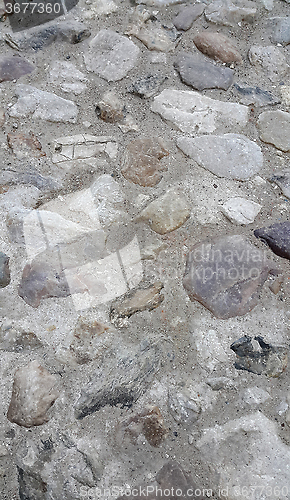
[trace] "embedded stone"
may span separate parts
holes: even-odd
[[[104,94],[102,98],[98,103],[96,109],[97,115],[98,113],[99,118],[106,122],[110,123],[123,122],[125,115],[125,106],[120,100],[117,95],[114,91],[109,91]]]
[[[177,142],[178,147],[188,156],[199,164],[219,177],[240,180],[245,180],[249,179],[259,172],[263,164],[263,156],[259,146],[245,136],[240,134],[227,134],[220,136],[210,135],[194,138],[180,137]]]
[[[169,410],[175,421],[183,425],[190,427],[193,423],[197,421],[200,416],[201,411],[201,407],[197,403],[191,396],[189,392],[185,390],[174,393],[172,389],[168,394],[168,404]]]
[[[7,135],[8,145],[12,150],[16,157],[20,160],[32,157],[36,158],[40,158],[47,155],[42,149],[42,145],[34,134],[30,131],[29,135],[27,135],[16,133],[10,133]]]
[[[269,178],[269,180],[279,186],[283,194],[288,198],[290,198],[290,170],[284,170],[280,172],[275,172],[275,174]]]
[[[275,17],[269,19],[269,26],[271,27],[272,33],[271,38],[274,43],[280,43],[278,44],[288,45],[290,42],[290,17]]]
[[[218,61],[226,63],[231,63],[236,62],[242,65],[243,61],[241,55],[233,42],[226,36],[219,33],[203,31],[203,32],[197,34],[193,37],[193,41],[198,49],[206,55]]]
[[[257,68],[262,69],[264,73],[272,82],[279,81],[285,76],[288,71],[289,67],[285,56],[278,47],[273,46],[252,46],[249,51],[248,56],[251,64]]]
[[[162,84],[167,78],[161,74],[150,74],[137,80],[129,87],[128,91],[136,94],[141,97],[148,98],[156,94]]]
[[[226,217],[234,223],[245,225],[249,224],[254,222],[255,218],[260,211],[262,207],[261,205],[250,200],[245,199],[240,197],[236,197],[228,200],[222,207],[222,211]]]
[[[84,318],[80,317],[75,327],[69,349],[74,358],[78,364],[82,365],[87,363],[98,357],[101,348],[108,340],[104,334],[108,331],[108,327],[105,325],[97,321],[89,321]]]
[[[9,263],[10,257],[8,257],[5,253],[1,252],[0,253],[0,288],[3,288],[9,285],[10,281],[10,274]]]
[[[5,122],[5,113],[4,109],[0,107],[0,127],[4,127],[3,126]]]
[[[184,500],[188,500],[192,497],[191,493],[196,491],[197,495],[194,496],[202,500],[206,500],[207,493],[205,497],[204,493],[209,492],[210,494],[210,490],[199,488],[192,478],[189,473],[184,470],[177,461],[172,460],[165,463],[156,476],[156,480],[160,487],[161,491],[172,492],[168,496],[169,500],[177,500],[179,495],[179,491],[183,492],[183,496]]]
[[[36,67],[25,59],[21,57],[17,56],[2,56],[0,59],[0,82],[17,80],[23,76],[29,74],[33,72]]]
[[[0,328],[0,349],[5,351],[12,352],[25,352],[34,350],[42,347],[42,343],[34,333],[30,331],[26,331],[23,327],[13,324],[13,321],[8,321],[3,322]]]
[[[290,259],[290,222],[286,221],[281,223],[277,223],[270,226],[255,230],[254,233],[255,236],[263,241],[268,244],[272,251],[277,255],[284,258]]]
[[[165,424],[164,419],[158,407],[157,406],[147,405],[142,412],[132,417],[126,422],[123,423],[124,432],[130,436],[130,439],[133,444],[137,444],[137,439],[140,434],[143,434],[148,443],[153,447],[157,447],[161,445],[168,435],[169,431]]]
[[[238,23],[243,22],[251,23],[254,19],[257,11],[256,5],[254,2],[246,0],[242,2],[238,0],[234,2],[226,0],[215,0],[207,6],[205,10],[205,16],[207,20],[213,23],[221,25],[235,27]]]
[[[260,134],[259,134],[262,141],[268,143],[273,144],[276,148],[286,152],[290,151],[290,113],[279,110],[274,111],[266,111],[260,114],[257,124]]]
[[[175,27],[179,30],[187,31],[192,25],[195,20],[202,15],[203,12],[205,7],[204,4],[200,3],[199,5],[198,3],[193,5],[189,5],[181,9],[179,13],[172,21]]]
[[[251,87],[244,83],[235,83],[234,86],[237,90],[243,97],[239,98],[241,103],[246,105],[253,104],[259,106],[274,105],[279,103],[280,99],[276,97],[270,92],[263,89],[259,87]]]
[[[207,59],[197,54],[192,54],[180,53],[174,65],[178,71],[183,82],[188,85],[199,91],[210,88],[218,88],[226,90],[233,84],[234,72],[231,68],[217,66]]]
[[[68,61],[53,61],[50,67],[48,76],[47,80],[48,82],[61,88],[65,92],[72,92],[77,95],[82,93],[87,89],[86,83],[88,80],[85,75],[85,74],[78,70],[75,65]]]

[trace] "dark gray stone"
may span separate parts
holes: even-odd
[[[240,100],[241,103],[246,105],[253,104],[259,106],[274,105],[280,103],[281,99],[277,98],[270,92],[263,89],[259,87],[251,87],[246,84],[242,83],[235,83],[234,86],[237,90],[243,97]]]
[[[203,494],[203,488],[198,486],[193,480],[191,476],[183,469],[178,462],[172,460],[166,463],[158,473],[156,479],[162,490],[170,490],[171,494],[169,496],[165,495],[171,500],[178,500],[179,497],[185,500],[189,499],[194,500],[200,499],[201,500],[205,500],[206,497]],[[177,494],[177,490],[182,490],[182,495]]]
[[[0,251],[0,288],[3,288],[10,284],[10,280],[9,257],[4,253]]]
[[[40,348],[42,347],[42,343],[33,332],[27,332],[12,325],[12,323],[3,323],[0,328],[0,350],[4,350],[10,352],[25,352]]]
[[[186,84],[191,86],[195,89],[200,91],[205,89],[216,88],[226,90],[233,84],[234,72],[231,68],[216,66],[206,58],[195,54],[189,54],[181,53],[178,57],[174,65],[180,75],[182,81]]]
[[[269,19],[269,24],[271,28],[272,32],[271,39],[274,43],[279,43],[284,45],[288,45],[290,42],[290,17],[277,17]]]
[[[204,10],[205,6],[204,4],[200,3],[201,4],[196,4],[187,6],[182,9],[176,17],[172,21],[175,27],[179,30],[187,31],[192,25],[193,23],[197,18],[201,16]]]
[[[167,78],[161,74],[154,75],[150,74],[146,76],[138,79],[128,88],[129,92],[137,94],[141,97],[148,98],[156,94],[162,84]]]
[[[4,81],[10,81],[17,80],[26,74],[29,74],[33,72],[36,67],[25,59],[21,57],[17,56],[2,56],[0,59],[0,83]]]
[[[282,192],[286,197],[290,199],[290,170],[285,170],[280,172],[276,172],[276,173],[268,179],[272,182],[273,182],[279,186]]]
[[[255,230],[254,233],[255,236],[263,241],[268,244],[272,251],[277,255],[286,259],[290,259],[290,222],[286,221],[282,223],[277,223],[270,226]]]
[[[17,467],[18,471],[19,493],[20,500],[42,500],[45,498],[47,490],[47,483],[42,480],[39,474],[30,474],[21,468]]]

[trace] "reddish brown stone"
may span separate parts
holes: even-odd
[[[29,132],[29,135],[27,135],[16,133],[8,133],[7,138],[9,147],[11,148],[18,159],[21,159],[29,157],[33,157],[38,158],[46,156],[46,153],[42,151],[42,146],[38,139],[33,133],[34,132]]]
[[[242,65],[243,61],[241,55],[232,41],[226,36],[219,33],[201,32],[193,37],[193,40],[197,48],[202,52],[208,56],[216,60],[226,63],[231,63],[236,62]]]

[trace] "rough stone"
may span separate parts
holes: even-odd
[[[279,81],[286,75],[289,69],[285,55],[281,51],[278,47],[272,46],[252,46],[249,51],[248,56],[251,64],[257,68],[262,69],[264,73],[272,82]]]
[[[69,348],[73,356],[78,364],[85,364],[95,359],[99,356],[101,346],[108,341],[105,334],[109,328],[105,325],[97,321],[89,321],[84,318],[80,317],[73,332],[73,337]]]
[[[30,131],[29,135],[27,135],[16,133],[10,133],[7,135],[8,145],[12,150],[16,157],[20,160],[32,157],[36,158],[40,158],[47,155],[42,149],[41,144],[35,135]]]
[[[260,114],[257,124],[260,133],[260,137],[262,141],[268,143],[273,144],[276,148],[286,152],[290,151],[290,113],[278,110],[273,111],[266,111]]]
[[[263,156],[259,146],[245,136],[240,134],[226,134],[221,136],[209,135],[196,138],[192,138],[182,137],[178,139],[177,144],[182,151],[200,165],[220,177],[225,177],[230,179],[245,180],[249,179],[259,172],[263,164]]]
[[[282,103],[288,107],[290,106],[290,86],[286,85],[281,85],[280,90],[282,99]]]
[[[191,396],[189,392],[185,390],[177,392],[170,390],[168,394],[168,404],[169,410],[175,421],[182,425],[187,427],[191,427],[193,423],[197,421],[200,416],[201,408],[198,404]]]
[[[103,29],[92,39],[89,45],[89,49],[84,55],[85,64],[88,70],[97,74],[108,81],[118,81],[125,77],[130,70],[134,67],[137,61],[140,50],[133,42],[124,36],[118,34],[111,30],[107,30]]]
[[[30,162],[25,162],[22,160],[18,162],[14,160],[13,166],[8,164],[4,166],[4,167],[0,173],[0,182],[2,186],[6,185],[8,186],[27,185],[34,186],[43,192],[47,193],[51,193],[55,194],[62,186],[60,181],[51,177],[51,176],[47,177],[41,174],[36,166]]]
[[[232,63],[236,62],[242,65],[243,61],[241,55],[233,42],[226,36],[219,33],[203,31],[197,34],[193,37],[193,41],[198,49],[206,55],[218,61],[226,63]]]
[[[173,231],[183,225],[190,216],[190,207],[188,202],[184,195],[178,194],[174,189],[170,189],[166,193],[149,204],[139,215],[137,219],[139,221],[146,220],[154,231],[160,234],[164,234]]]
[[[185,7],[183,7],[179,13],[172,21],[175,27],[179,30],[187,31],[192,25],[195,20],[202,15],[203,12],[205,7],[204,4],[200,3],[199,5],[198,3],[193,5],[189,5]]]
[[[164,296],[160,292],[164,286],[161,282],[157,282],[151,285],[135,290],[133,290],[126,296],[111,305],[110,317],[111,321],[117,326],[124,326],[126,323],[126,319],[130,317],[134,314],[146,310],[152,310],[158,307],[164,301]]]
[[[77,95],[81,94],[87,89],[86,83],[88,80],[85,75],[85,74],[78,70],[75,65],[68,61],[54,61],[50,67],[48,76],[47,81],[52,84],[61,88],[65,92],[72,92]]]
[[[12,321],[5,321],[1,324],[0,331],[0,349],[10,352],[25,352],[34,350],[42,347],[42,343],[34,333],[29,331],[28,332],[20,326],[14,325]]]
[[[222,207],[222,211],[227,218],[233,222],[238,224],[245,225],[249,224],[254,222],[255,218],[263,207],[259,204],[249,200],[240,197],[236,197],[228,200]]]
[[[272,251],[277,255],[284,258],[290,259],[290,222],[286,221],[281,223],[277,223],[270,226],[255,230],[254,233],[255,236],[263,241],[268,244]]]
[[[188,85],[199,91],[210,88],[218,88],[226,90],[233,84],[234,72],[232,69],[215,65],[209,59],[197,54],[180,53],[174,65],[178,71],[183,82]]]
[[[276,295],[281,290],[281,286],[282,286],[284,280],[284,276],[282,275],[283,276],[279,276],[269,285],[269,289]]]
[[[235,27],[239,23],[243,21],[249,23],[253,22],[257,11],[256,5],[254,2],[245,0],[244,2],[238,0],[234,2],[229,1],[225,0],[215,0],[207,6],[205,10],[205,16],[207,20],[213,23],[222,25],[227,26]]]
[[[168,435],[169,431],[165,424],[164,419],[158,407],[157,406],[148,405],[142,412],[132,417],[122,425],[125,427],[125,433],[129,434],[131,442],[134,444],[137,444],[137,439],[140,434],[143,434],[148,443],[153,447],[157,447],[161,445]]]
[[[0,288],[3,288],[9,285],[10,281],[10,274],[9,263],[10,257],[8,257],[5,253],[1,252],[0,253]]]
[[[183,132],[194,136],[198,133],[211,133],[215,131],[220,132],[226,129],[239,129],[247,124],[248,118],[248,107],[239,104],[224,102],[212,99],[193,91],[182,91],[171,89],[167,89],[162,91],[159,95],[155,97],[151,109],[155,112],[160,114],[164,120],[167,120],[174,124],[177,128]]]
[[[17,80],[23,76],[29,74],[33,72],[36,67],[25,59],[21,57],[17,56],[2,56],[0,59],[0,83],[4,81],[10,81]]]
[[[254,337],[259,344],[261,350],[254,350],[252,344],[251,337],[245,336],[231,344],[230,348],[235,352],[237,359],[235,367],[240,370],[245,370],[259,375],[263,374],[272,377],[278,377],[286,370],[288,359],[288,348],[278,346],[273,346],[265,342],[261,336]]]
[[[179,494],[177,491],[182,492],[182,497],[184,500],[188,500],[193,497],[191,492],[196,492],[195,498],[200,498],[200,500],[205,500],[206,498],[202,492],[206,490],[199,489],[197,484],[193,481],[192,477],[183,469],[177,461],[172,460],[166,463],[158,473],[156,479],[162,490],[171,492],[171,494],[167,496],[171,500],[177,500]]]
[[[269,24],[271,28],[272,32],[271,38],[274,43],[280,43],[278,44],[288,45],[290,42],[290,17],[276,17],[269,19]]]
[[[125,107],[114,91],[107,91],[103,96],[101,100],[97,103],[96,111],[100,119],[104,120],[106,122],[113,123],[120,122],[124,121],[125,113]]]
[[[167,166],[160,162],[161,159],[169,154],[166,148],[164,141],[160,138],[142,137],[130,142],[125,153],[121,172],[126,179],[136,184],[146,187],[151,187],[156,185],[162,178],[162,172],[167,170]]]
[[[270,393],[266,391],[261,388],[257,387],[247,387],[242,395],[242,401],[250,405],[254,405],[261,404],[265,402],[269,399],[271,398]]]
[[[141,78],[140,78],[133,82],[133,84],[129,87],[128,91],[136,94],[142,97],[147,98],[151,97],[156,94],[162,84],[167,78],[160,74],[150,74],[146,76]]]
[[[160,351],[157,345],[150,345],[143,350],[131,353],[125,350],[123,354],[119,352],[111,359],[105,359],[101,368],[96,371],[88,385],[83,389],[80,397],[75,407],[75,412],[76,418],[81,419],[95,412],[108,405],[115,406],[119,404],[123,407],[127,406],[129,407],[142,396],[150,386],[159,367]]]
[[[3,108],[0,108],[0,127],[4,127],[3,126],[5,122],[5,112]]]
[[[48,410],[53,404],[59,395],[56,385],[56,378],[52,375],[35,360],[24,367],[18,369],[15,374],[11,400],[7,415],[8,420],[21,426],[28,427],[41,425],[49,421]]]
[[[117,11],[118,7],[113,0],[97,0],[99,1],[94,1],[89,9],[85,11],[83,15],[85,20],[86,19],[94,19],[99,16],[102,15],[107,15]]]
[[[174,5],[177,4],[182,3],[183,0],[137,0],[136,3],[139,4],[144,4],[150,6],[154,6],[158,7]]]
[[[249,105],[252,104],[259,106],[274,105],[279,103],[280,99],[276,97],[270,92],[266,91],[259,87],[251,87],[244,83],[235,83],[234,86],[237,90],[243,96],[240,100],[241,104]]]
[[[232,235],[198,243],[192,248],[187,258],[186,268],[183,281],[184,287],[191,301],[197,300],[214,314],[218,318],[225,319],[246,314],[256,306],[259,300],[260,291],[270,272],[275,273],[274,265],[267,261],[264,254],[240,235]]]
[[[275,174],[269,178],[269,180],[279,186],[282,192],[286,197],[290,199],[290,170],[284,170],[279,172],[275,172]]]
[[[16,87],[15,91],[18,98],[18,102],[10,108],[8,112],[11,117],[21,118],[30,116],[41,119],[50,121],[52,122],[75,123],[78,115],[78,108],[73,102],[62,98],[52,93],[40,90],[32,86],[19,84]]]

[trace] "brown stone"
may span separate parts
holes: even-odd
[[[97,321],[89,321],[84,318],[80,317],[74,331],[73,335],[73,339],[70,345],[70,350],[74,356],[78,364],[85,364],[91,361],[98,356],[98,342],[100,337],[108,330],[107,326]]]
[[[232,41],[226,36],[219,33],[201,32],[194,36],[193,40],[197,48],[203,53],[213,59],[226,63],[231,63],[236,62],[242,65],[243,61],[241,55]]]
[[[7,134],[8,145],[12,150],[18,159],[30,158],[31,156],[36,158],[40,158],[47,155],[42,150],[42,145],[34,134],[30,130],[29,135],[25,135],[20,133],[11,133]]]
[[[157,406],[147,406],[141,413],[131,418],[125,425],[125,433],[129,433],[132,443],[136,444],[139,435],[142,433],[150,445],[154,447],[158,447],[164,441],[168,434],[169,430],[166,426],[162,414]]]
[[[161,180],[162,176],[161,172],[166,171],[168,167],[159,162],[161,159],[169,154],[162,139],[158,138],[143,137],[135,140],[130,143],[127,148],[124,159],[122,171],[123,176],[128,180],[136,184],[146,187],[153,187]]]
[[[112,123],[121,122],[124,120],[125,114],[125,107],[119,99],[117,95],[112,91],[107,91],[103,96],[101,101],[97,104],[96,111],[100,119],[106,122]]]
[[[29,62],[25,59],[21,57],[15,55],[13,56],[4,56],[0,57],[0,82],[17,80],[21,77],[34,71],[35,67]]]

